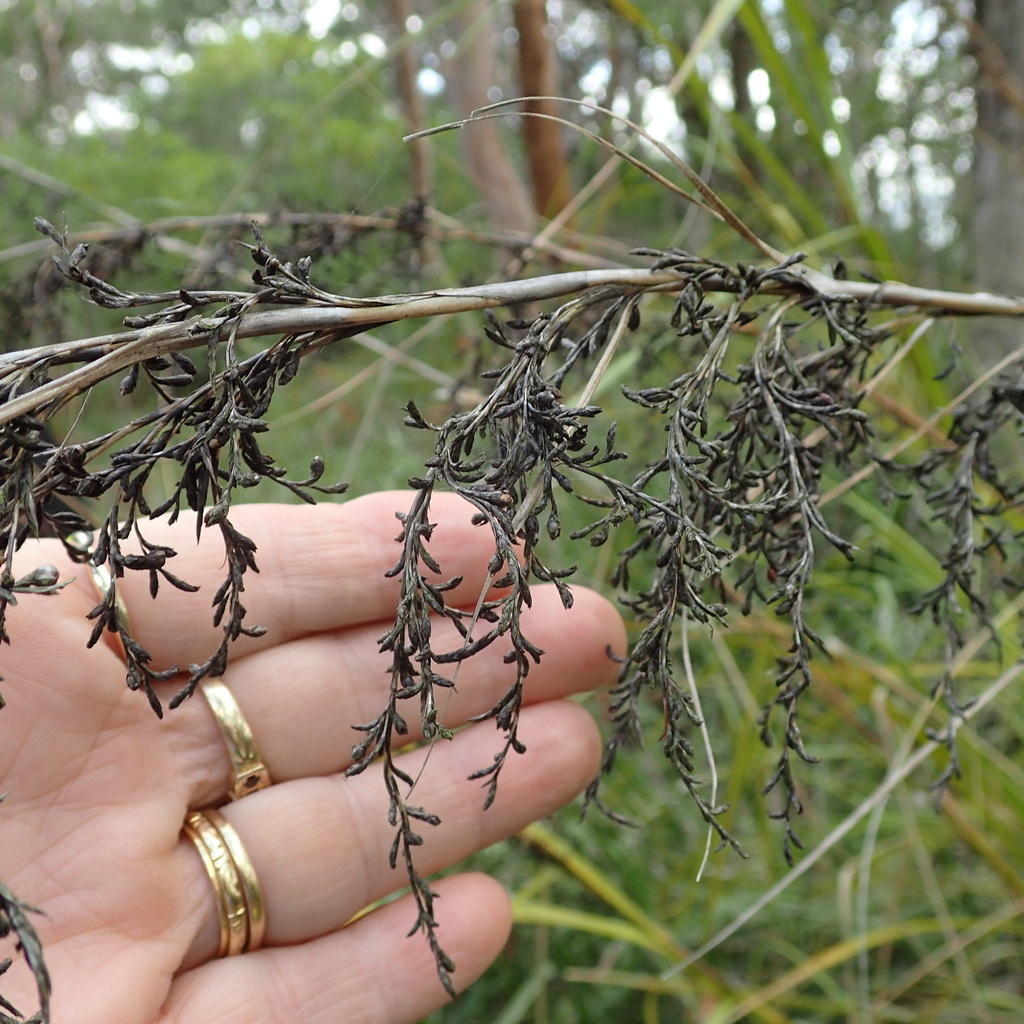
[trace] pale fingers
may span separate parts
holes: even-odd
[[[232,662],[225,679],[249,722],[270,777],[277,782],[340,771],[349,766],[351,749],[364,736],[352,726],[374,720],[388,701],[390,656],[378,653],[378,641],[382,628],[379,624],[301,638]],[[535,589],[533,607],[523,615],[523,632],[546,653],[527,677],[523,701],[534,704],[608,686],[620,668],[608,655],[609,646],[619,656],[624,650],[624,629],[618,612],[605,598],[585,589],[577,590],[573,608],[565,610],[553,586]],[[224,743],[207,704],[198,696],[169,716],[164,727],[192,788],[191,806],[201,806],[221,799],[229,784],[231,769]],[[453,690],[437,689],[440,722],[453,729],[494,706],[515,680],[515,667],[503,661],[510,642],[503,639],[461,664]],[[438,651],[458,646],[459,636],[449,623],[435,623]],[[421,737],[418,701],[402,704],[412,741]]]
[[[301,1020],[305,1024],[412,1024],[447,1002],[430,950],[420,934],[407,935],[417,909],[408,896],[358,920],[345,929],[301,945],[272,949],[203,965],[176,978],[159,1024],[190,1024],[198,1020],[212,1020],[222,1024],[277,1024],[282,1020]],[[460,875],[435,883],[442,944],[457,966],[450,980],[460,992],[479,977],[501,950],[510,928],[509,900],[496,882],[482,875]]]
[[[336,930],[362,908],[405,884],[403,872],[390,869],[387,855],[395,832],[387,819],[387,798],[378,768],[353,778],[303,779],[271,787],[222,809],[240,835],[260,878],[267,906],[267,945],[293,944]],[[435,746],[410,801],[441,817],[440,826],[422,825],[423,845],[416,848],[415,859],[420,874],[430,874],[506,837],[571,800],[594,775],[601,746],[595,723],[582,708],[560,701],[524,710],[521,733],[528,752],[508,758],[494,804],[484,812],[482,784],[466,780],[473,771],[491,765],[502,736],[488,725],[479,725]],[[194,881],[185,886],[184,911],[194,918],[195,939],[183,965],[189,967],[209,959],[216,952],[217,928],[212,891],[195,851],[182,842],[178,851]],[[427,752],[421,749],[399,759],[404,770],[414,776],[420,772]]]
[[[232,524],[255,542],[258,572],[246,572],[242,601],[246,609],[245,625],[265,627],[266,635],[258,639],[242,638],[234,653],[240,656],[304,635],[393,617],[399,593],[398,580],[384,576],[399,560],[403,548],[395,540],[402,527],[394,513],[408,510],[410,492],[380,492],[338,505],[242,505],[231,511]],[[223,540],[217,527],[204,529],[201,541],[196,544],[194,518],[183,517],[174,527],[161,522],[139,524],[143,535],[151,542],[169,545],[178,554],[167,562],[168,571],[201,589],[199,593],[184,593],[163,582],[156,600],[150,599],[148,572],[128,571],[119,583],[136,637],[153,656],[156,668],[202,662],[215,650],[223,635],[213,624],[212,602],[227,573]],[[438,524],[428,548],[442,569],[441,577],[424,569],[434,582],[460,575],[465,584],[450,595],[453,602],[474,603],[487,578],[487,562],[494,550],[488,530],[471,525],[473,507],[453,494],[437,494],[432,503],[431,520]]]

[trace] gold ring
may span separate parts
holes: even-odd
[[[213,887],[216,900],[220,933],[217,957],[221,958],[253,951],[261,947],[266,931],[265,905],[255,870],[236,831],[215,809],[190,812],[185,821],[183,831],[197,848]]]
[[[266,917],[265,906],[260,885],[254,867],[243,846],[237,832],[216,809],[206,809],[205,815],[218,831],[226,846],[240,878],[247,912],[248,926],[248,939],[243,951],[248,952],[259,949],[264,940],[266,928]]]
[[[233,779],[228,796],[228,800],[235,800],[269,786],[271,782],[269,772],[258,751],[252,731],[231,691],[220,681],[206,681],[200,686],[222,733],[232,765]]]

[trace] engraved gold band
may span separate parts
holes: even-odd
[[[196,847],[213,886],[218,915],[219,934],[218,958],[251,952],[261,947],[266,931],[265,905],[255,870],[234,828],[214,808],[189,813],[182,829]]]
[[[269,786],[271,782],[268,770],[259,754],[253,734],[232,693],[223,683],[214,680],[204,682],[200,688],[210,707],[222,733],[232,765],[233,779],[228,796],[228,800],[235,800]]]
[[[230,690],[222,682],[210,680],[203,683],[201,689],[213,713],[224,739],[232,767],[233,779],[228,795],[228,800],[235,800],[269,786],[271,782],[269,772],[258,751],[252,731]],[[85,561],[85,565],[101,600],[105,600],[113,582],[109,567]],[[91,532],[83,530],[68,535],[67,543],[88,559],[92,551],[93,537]],[[115,590],[114,602],[119,627],[129,631],[128,612],[120,594]],[[115,632],[114,636],[124,658],[125,650],[120,635]]]

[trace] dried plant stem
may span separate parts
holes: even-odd
[[[982,373],[963,389],[948,403],[938,410],[917,428],[903,438],[885,453],[885,460],[894,459],[911,447],[922,438],[929,434],[943,418],[947,417],[953,409],[962,403],[1005,370],[1021,361],[1024,351],[1022,346],[1002,359]],[[878,463],[872,462],[853,473],[821,496],[818,503],[821,507],[835,500],[850,490],[857,484],[870,477],[878,468]]]
[[[683,285],[686,279],[677,272],[626,269],[581,271],[418,294],[356,299],[336,298],[336,304],[252,311],[233,317],[194,317],[182,323],[163,324],[18,352],[0,354],[0,378],[47,358],[53,365],[83,360],[85,364],[27,393],[8,400],[0,409],[0,426],[56,402],[63,403],[101,381],[147,359],[210,344],[231,337],[239,339],[286,335],[343,333],[376,324],[529,303],[603,287],[651,289],[657,286]],[[865,303],[872,307],[914,305],[952,314],[979,314],[1024,315],[1024,301],[983,293],[957,293],[918,288],[894,282],[879,284],[842,281],[799,267],[792,269],[792,282],[770,281],[762,288],[766,294],[793,291]],[[736,290],[734,282],[709,276],[702,282],[705,292]]]
[[[710,805],[716,807],[718,803],[718,771],[714,750],[704,717],[698,687],[693,669],[688,632],[688,614],[685,607],[681,617],[681,647],[684,673],[688,689],[696,714],[700,720],[699,730],[703,741],[710,771]],[[700,883],[711,853],[713,840],[715,833],[713,828],[708,827],[705,847],[695,880]]]
[[[388,575],[400,581],[395,617],[379,644],[391,658],[389,697],[352,749],[349,775],[382,765],[394,838],[389,860],[406,871],[441,981],[450,992],[452,964],[439,945],[432,887],[417,871],[415,852],[438,816],[409,802],[417,780],[394,759],[410,730],[405,709],[412,708],[425,740],[450,737],[443,718],[463,661],[495,643],[516,675],[484,714],[503,736],[491,763],[469,776],[484,785],[489,806],[508,758],[526,749],[517,732],[528,674],[544,654],[524,632],[534,584],[551,584],[567,608],[576,567],[547,561],[567,522],[570,540],[598,548],[617,536],[610,580],[636,628],[612,695],[602,774],[612,770],[618,753],[645,735],[652,691],[659,696],[663,751],[709,831],[742,855],[738,841],[720,824],[715,763],[686,632],[692,622],[712,626],[755,606],[771,607],[785,622],[789,646],[776,660],[775,687],[758,720],[763,742],[777,745],[776,768],[764,787],[785,830],[784,853],[803,848],[793,826],[802,809],[794,768],[816,760],[801,736],[798,704],[813,682],[812,659],[828,647],[815,630],[815,565],[831,552],[853,559],[855,547],[823,513],[836,478],[846,487],[879,468],[886,496],[898,494],[889,477],[930,508],[942,578],[911,610],[930,613],[945,667],[924,717],[944,698],[950,723],[930,744],[950,753],[942,784],[957,773],[955,732],[981,705],[960,701],[952,682],[984,637],[993,637],[1020,589],[1004,566],[1020,564],[1022,481],[1000,446],[1020,428],[1024,384],[994,377],[1021,357],[1011,355],[894,447],[889,424],[862,409],[866,397],[942,315],[1024,314],[1024,300],[850,281],[820,273],[762,243],[678,160],[705,205],[776,263],[733,265],[674,249],[637,249],[649,266],[584,270],[428,292],[357,297],[331,293],[311,281],[309,253],[292,263],[273,254],[254,223],[252,290],[125,292],[89,269],[88,249],[42,220],[36,225],[57,247],[56,268],[100,307],[133,311],[121,332],[0,356],[0,454],[4,491],[0,614],[22,594],[52,592],[52,572],[15,579],[10,565],[16,545],[44,528],[63,538],[86,525],[82,516],[54,499],[107,501],[94,546],[80,554],[112,572],[108,593],[92,612],[94,644],[105,630],[116,632],[128,651],[128,683],[163,713],[153,684],[176,675],[177,666],[155,671],[116,613],[117,582],[128,569],[148,573],[151,588],[196,589],[169,570],[175,551],[148,542],[141,531],[149,518],[195,512],[197,528],[221,532],[228,571],[214,603],[223,641],[170,702],[175,707],[206,677],[223,674],[233,640],[262,633],[247,621],[242,596],[257,550],[229,521],[233,499],[265,480],[308,502],[345,492],[345,483],[324,484],[325,460],[315,456],[297,480],[264,447],[272,401],[309,355],[385,324],[484,310],[483,338],[473,348],[473,379],[449,376],[369,337],[368,345],[460,395],[454,406],[406,404],[404,422],[428,443],[421,475],[410,476],[411,507],[401,514],[401,554]],[[458,578],[447,579],[431,554],[431,501],[440,488],[464,497],[494,547],[475,609],[448,604]],[[101,381],[121,375],[122,395],[143,384],[157,407],[102,436],[54,442],[47,428],[53,414]],[[630,443],[617,441],[617,424],[592,402],[612,365],[637,371],[620,390]],[[945,416],[943,440],[895,460]],[[921,760],[898,752],[889,789]],[[495,307],[533,309],[530,320],[497,318]],[[925,318],[899,347],[893,337],[911,318]],[[169,471],[170,495],[157,497],[154,474]],[[457,631],[455,646],[439,641],[439,621]],[[586,800],[622,820],[601,801],[595,779]],[[884,792],[843,826],[847,831],[884,798]],[[697,762],[711,766],[710,800]],[[535,304],[561,298],[558,309],[536,311]],[[964,600],[975,632],[966,635]],[[239,344],[266,336],[266,347]]]

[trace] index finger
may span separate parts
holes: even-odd
[[[240,505],[231,512],[233,526],[255,542],[258,572],[247,571],[244,578],[245,625],[265,627],[262,638],[241,637],[233,653],[238,657],[304,635],[389,619],[394,613],[400,593],[400,580],[384,575],[397,563],[403,548],[394,540],[402,528],[394,513],[408,510],[411,493],[397,491],[371,494],[339,505]],[[157,598],[149,597],[148,573],[129,571],[117,585],[129,613],[132,634],[153,655],[155,667],[203,662],[223,639],[221,629],[213,625],[212,601],[227,575],[223,541],[217,528],[206,528],[197,544],[193,525],[181,520],[172,526],[159,522],[141,524],[141,533],[149,541],[167,544],[178,553],[166,566],[175,575],[200,588],[200,593],[185,593],[162,581]],[[441,492],[432,498],[430,520],[437,524],[428,547],[442,571],[442,576],[423,570],[439,582],[457,576],[464,580],[449,596],[452,603],[473,604],[487,581],[487,564],[494,550],[489,530],[472,525],[473,506],[456,495]]]

